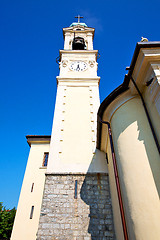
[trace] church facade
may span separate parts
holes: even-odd
[[[57,78],[57,93],[52,132],[51,136],[27,135],[27,142],[31,147],[16,214],[11,240],[45,240],[64,240],[68,239],[79,240],[99,240],[103,239],[114,240],[133,239],[140,240],[156,240],[160,238],[160,230],[159,226],[160,212],[159,196],[160,192],[160,149],[159,145],[160,137],[159,123],[160,119],[160,42],[150,42],[146,41],[138,43],[130,66],[122,84],[109,95],[100,106],[99,95],[99,83],[100,79],[97,75],[97,57],[98,51],[93,48],[94,29],[79,21],[77,23],[73,23],[67,28],[63,28],[64,40],[64,49],[60,51],[60,72]]]

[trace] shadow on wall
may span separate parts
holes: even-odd
[[[89,217],[89,222],[88,231],[91,235],[91,239],[94,240],[115,239],[114,237],[112,209],[111,203],[111,199],[109,187],[109,182],[108,173],[100,173],[88,172],[86,175],[81,188],[80,192],[80,196],[83,201],[88,205],[89,205],[90,210]],[[93,164],[92,162],[91,165]]]
[[[159,155],[152,132],[148,122],[144,124],[140,121],[138,120],[137,122],[139,134],[138,139],[139,141],[143,141],[146,151],[146,152],[150,166],[155,184],[159,197],[160,199],[160,163],[160,159]]]
[[[119,113],[117,113],[124,117],[122,118],[120,122],[118,118],[118,120],[119,130],[116,130],[116,138],[114,139],[119,139],[121,138],[121,134],[123,134],[123,132],[126,137],[128,137],[128,142],[126,142],[125,147],[127,149],[131,149],[132,152],[134,146],[135,156],[133,168],[137,165],[136,175],[140,174],[140,175],[144,174],[144,182],[145,180],[145,176],[144,172],[142,172],[138,166],[142,163],[146,164],[148,162],[143,162],[142,155],[142,153],[145,158],[145,154],[146,154],[150,168],[152,172],[153,179],[159,196],[160,198],[160,163],[159,154],[157,149],[155,143],[145,112],[141,102],[139,98],[135,98],[128,102],[119,109]],[[140,146],[139,142],[144,145],[145,149],[146,150],[142,152],[142,146],[140,152],[137,150]],[[123,170],[120,163],[119,164],[119,173],[120,171],[122,176],[124,175]],[[117,144],[115,144],[115,149],[117,148]],[[121,178],[122,184],[124,184],[123,180]],[[130,128],[129,132],[126,128]],[[136,140],[137,141],[137,145],[135,145]],[[119,152],[118,148],[116,151]],[[128,136],[126,135],[125,134],[127,134],[128,131]],[[114,121],[114,116],[113,119]],[[131,143],[133,142],[134,144]]]

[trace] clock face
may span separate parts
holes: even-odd
[[[78,71],[77,72],[83,71],[87,69],[87,64],[85,62],[81,61],[74,61],[76,62],[72,62],[70,66],[70,69],[74,71]]]

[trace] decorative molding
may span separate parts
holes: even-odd
[[[63,60],[62,62],[62,66],[65,67],[68,65],[68,60]]]
[[[137,97],[139,95],[131,96],[129,91],[126,92],[119,96],[110,104],[106,110],[103,115],[103,119],[101,120],[108,121],[110,122],[114,114],[118,109],[119,108],[124,104],[130,100]],[[104,117],[107,116],[107,118]]]
[[[62,82],[67,83],[65,84],[70,83],[76,83],[77,85],[77,82],[81,82],[90,84],[91,82],[94,83],[98,83],[98,85],[100,81],[100,77],[94,77],[96,78],[88,77],[80,77],[82,78],[68,77],[69,78],[61,77],[57,76],[56,79],[57,79],[57,83]]]
[[[93,68],[95,64],[95,61],[94,60],[90,60],[89,63],[90,67]]]

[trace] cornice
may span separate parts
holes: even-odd
[[[87,85],[85,84],[90,85],[91,83],[95,83],[97,84],[98,82],[98,85],[100,81],[100,77],[80,77],[82,78],[68,77],[69,78],[61,77],[57,76],[56,78],[57,80],[57,84],[61,83],[65,83],[65,85],[75,84],[73,85],[75,85],[79,83],[83,84]]]
[[[94,38],[95,28],[85,27],[81,25],[77,25],[77,26],[71,27],[63,28],[63,35],[64,37],[66,32],[69,33],[75,33],[73,32],[82,33],[86,33],[91,32],[93,34],[93,38]],[[84,30],[77,30],[77,29],[79,27],[82,29]],[[76,31],[75,29],[76,27]]]
[[[51,136],[49,135],[28,135],[26,136],[27,142],[29,145],[30,146],[32,145],[30,144],[37,143],[35,144],[42,143],[40,144],[45,143],[50,143]]]
[[[64,54],[68,53],[69,54],[76,54],[74,53],[79,54],[87,54],[85,53],[90,54],[94,54],[92,53],[97,54],[98,54],[98,50],[59,50],[61,56],[62,52]]]

